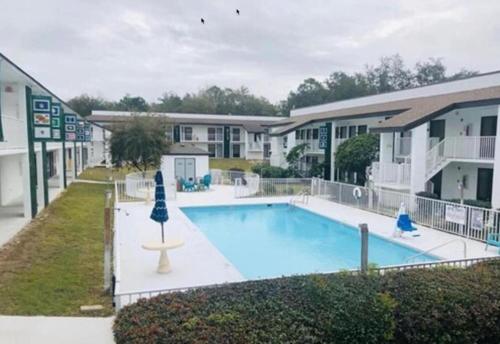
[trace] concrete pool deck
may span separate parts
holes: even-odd
[[[165,238],[182,238],[186,243],[181,247],[168,252],[173,269],[169,274],[159,274],[155,272],[160,254],[142,249],[141,245],[148,242],[161,240],[160,225],[149,219],[153,204],[135,203],[120,203],[116,218],[116,251],[118,262],[116,274],[118,294],[152,290],[179,289],[189,287],[243,281],[244,277],[240,273],[187,217],[179,208],[187,206],[202,206],[283,203],[289,203],[291,196],[281,197],[251,198],[238,199],[234,198],[233,186],[215,186],[208,192],[178,193],[176,201],[167,201],[170,219],[165,226]],[[444,259],[464,259],[462,239],[467,243],[467,258],[497,256],[497,249],[491,248],[485,252],[485,244],[422,226],[418,226],[420,237],[392,238],[395,219],[355,208],[342,205],[311,196],[308,204],[297,203],[297,206],[338,221],[357,227],[359,223],[367,223],[371,233],[379,235],[389,240],[423,251],[428,250],[451,241],[454,242],[430,252]]]

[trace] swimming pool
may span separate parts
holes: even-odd
[[[360,235],[358,229],[288,204],[260,205],[214,206],[208,207],[186,207],[180,208],[187,216],[240,272],[247,279],[265,278],[317,272],[328,272],[337,270],[358,268],[360,264]],[[404,264],[408,258],[419,253],[419,251],[384,239],[370,233],[369,242],[369,262],[380,266]],[[437,260],[434,256],[425,255],[415,258],[414,262]]]

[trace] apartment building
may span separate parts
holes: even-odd
[[[254,115],[256,116],[197,114],[166,113],[155,113],[156,116],[163,116],[168,119],[169,125],[166,134],[167,140],[173,143],[190,143],[201,149],[209,152],[211,158],[239,158],[251,160],[261,160],[270,159],[271,147],[268,125],[279,121],[281,117],[264,116]],[[116,123],[130,120],[132,115],[144,116],[148,113],[137,113],[113,111],[99,111],[92,111],[92,116],[88,117],[89,121],[109,129]]]
[[[63,190],[87,165],[88,149],[91,127],[81,122],[81,118],[61,99],[5,56],[0,53],[0,239],[8,237],[7,231],[14,233],[32,218]],[[66,117],[72,121],[66,133],[64,129]],[[69,135],[67,140],[65,134]]]
[[[500,124],[498,118],[500,99],[500,72],[493,72],[458,80],[405,90],[341,101],[292,111],[291,117],[273,125],[271,164],[279,166],[284,164],[284,156],[291,147],[302,142],[309,142],[308,155],[320,161],[326,161],[325,177],[329,179],[343,178],[335,175],[334,157],[337,145],[347,138],[367,131],[380,134],[380,146],[379,161],[374,162],[371,168],[371,178],[375,187],[413,193],[424,191],[435,193],[442,199],[470,199],[491,202],[494,208],[500,208],[500,160],[494,152],[500,151],[499,142],[496,138]],[[325,134],[322,143],[321,128]]]

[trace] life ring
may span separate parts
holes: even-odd
[[[353,196],[356,200],[360,199],[362,196],[362,191],[359,187],[355,187],[352,192]]]

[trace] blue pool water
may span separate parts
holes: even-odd
[[[185,207],[181,209],[188,217],[235,267],[248,279],[275,277],[286,275],[336,271],[340,269],[350,269],[360,267],[360,235],[358,229],[288,204],[274,204],[270,205],[217,206],[211,207]],[[419,253],[419,251],[392,242],[370,233],[369,242],[369,262],[380,266],[404,264],[407,258]],[[436,256],[419,256],[415,261],[425,261],[436,260]]]

